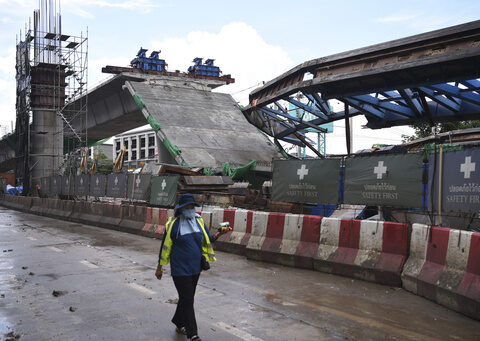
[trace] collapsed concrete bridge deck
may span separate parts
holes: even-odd
[[[270,171],[272,158],[280,156],[275,146],[253,126],[249,124],[231,95],[211,91],[211,88],[224,84],[217,81],[172,76],[120,73],[91,90],[88,95],[88,115],[87,128],[89,141],[97,141],[150,123],[161,142],[158,153],[160,162],[208,168],[218,170],[222,168],[223,163],[227,162],[232,166],[240,166],[256,159],[258,171]]]

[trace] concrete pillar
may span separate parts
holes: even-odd
[[[31,127],[31,159],[30,164],[32,168],[31,177],[32,175],[32,184],[34,185],[40,182],[40,178],[52,175],[59,169],[63,161],[63,122],[54,109],[46,110],[33,110],[33,121]]]
[[[32,78],[32,87],[31,104],[33,116],[32,120],[30,138],[30,156],[31,178],[32,187],[40,183],[40,178],[56,174],[63,161],[63,147],[64,143],[63,128],[63,121],[58,113],[65,103],[65,73],[64,68],[56,64],[50,64],[42,63],[32,68],[31,74]]]

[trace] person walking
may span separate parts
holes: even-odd
[[[207,269],[207,261],[216,261],[211,242],[215,241],[218,237],[230,229],[224,229],[212,236],[205,225],[203,219],[195,211],[196,204],[192,193],[180,194],[178,203],[175,208],[175,217],[168,220],[166,226],[159,254],[159,260],[155,275],[160,281],[163,273],[163,266],[170,263],[171,273],[179,298],[175,313],[171,321],[175,324],[177,332],[187,335],[188,340],[201,341],[198,333],[194,309],[194,297],[196,288],[202,268]]]

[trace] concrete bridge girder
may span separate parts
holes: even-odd
[[[211,85],[206,81],[167,76],[134,75],[122,73],[117,75],[90,91],[88,99],[88,116],[87,120],[88,140],[93,142],[148,124],[147,117],[151,115],[161,126],[156,135],[162,143],[166,138],[182,152],[172,156],[161,142],[159,145],[159,154],[162,162],[172,162],[197,167],[205,167],[220,170],[224,162],[228,162],[233,166],[240,166],[257,159],[257,171],[271,171],[271,159],[280,156],[275,146],[253,126],[248,123],[231,95],[211,91]],[[137,93],[146,104],[141,112],[133,97]]]

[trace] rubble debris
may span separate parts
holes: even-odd
[[[69,309],[70,312],[74,312],[78,309],[77,308],[70,306]]]
[[[201,191],[211,191],[224,192],[228,191],[230,185],[233,185],[233,181],[231,177],[227,176],[183,176],[179,183],[179,189],[182,191],[194,192]]]
[[[18,340],[20,339],[20,335],[15,333],[13,331],[8,333],[4,336],[6,337],[5,341],[13,341]]]
[[[62,296],[66,294],[68,292],[66,291],[61,291],[53,290],[52,295],[56,297]]]

